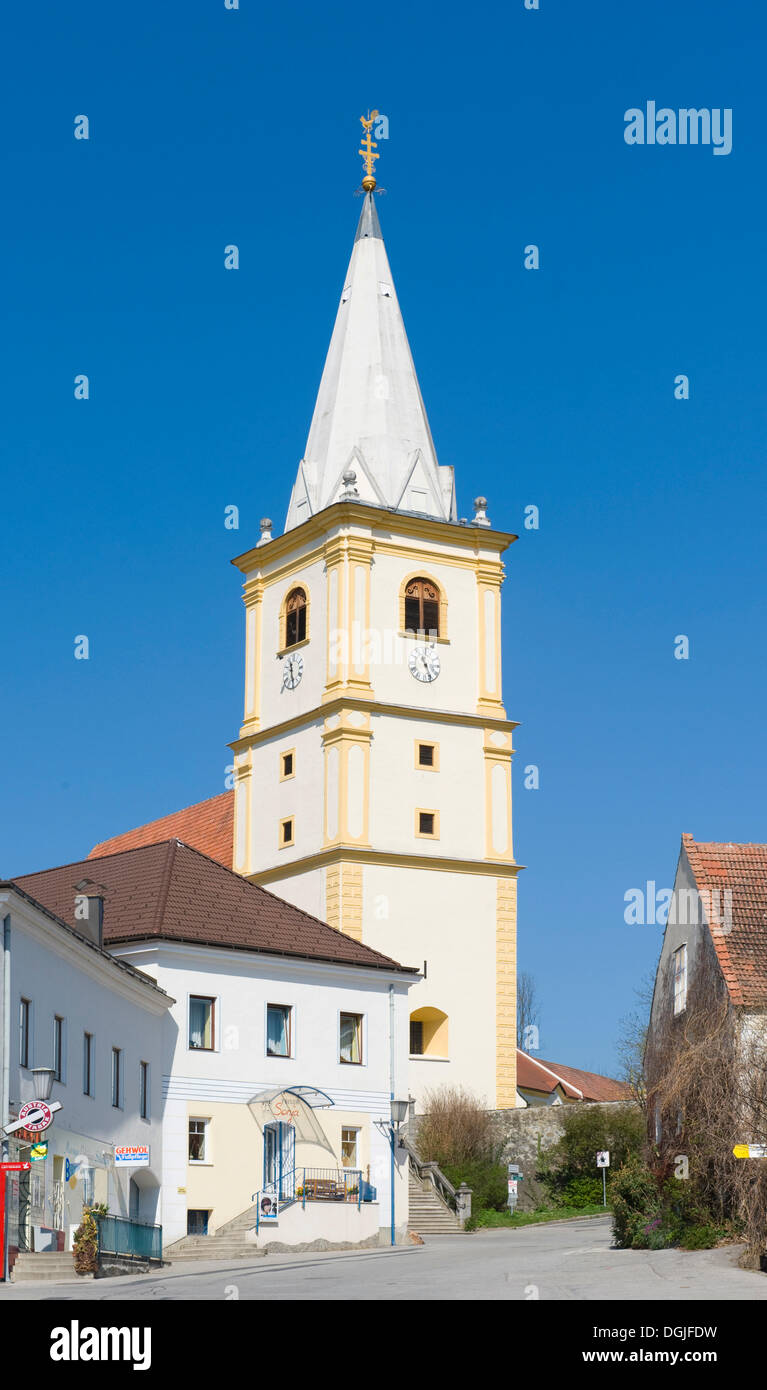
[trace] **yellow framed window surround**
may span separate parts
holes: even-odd
[[[279,780],[282,781],[288,780],[295,776],[296,756],[296,750],[293,748],[288,750],[284,750],[280,755],[280,773]]]
[[[291,816],[281,820],[279,830],[279,849],[291,846],[295,843],[295,818]]]
[[[432,809],[416,808],[415,815],[415,835],[419,838],[439,839],[439,811]]]
[[[414,746],[415,769],[431,771],[439,771],[439,754],[440,748],[439,743],[416,739]]]
[[[308,586],[302,583],[291,588],[284,598],[279,612],[279,652],[283,653],[304,645],[310,640],[309,619],[310,602]]]

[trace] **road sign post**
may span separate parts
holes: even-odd
[[[610,1158],[609,1151],[598,1151],[596,1158],[597,1167],[602,1170],[603,1182],[603,1206],[606,1206],[606,1171],[610,1164]]]

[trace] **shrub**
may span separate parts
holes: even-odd
[[[98,1267],[98,1229],[95,1217],[91,1208],[84,1206],[82,1220],[75,1233],[73,1248],[75,1270],[77,1274],[86,1274],[95,1272]],[[98,1215],[106,1213],[96,1210]]]
[[[497,1161],[500,1148],[492,1119],[481,1098],[459,1087],[445,1086],[426,1092],[423,1103],[425,1112],[420,1120],[417,1133],[417,1147],[422,1159],[436,1161],[443,1170],[448,1166],[470,1162],[474,1160]]]
[[[692,1225],[682,1233],[679,1243],[682,1249],[692,1250],[713,1248],[727,1234],[723,1228],[708,1224]]]
[[[613,1212],[613,1233],[616,1245],[622,1248],[660,1248],[656,1245],[650,1247],[649,1242],[651,1237],[656,1241],[663,1224],[662,1200],[657,1183],[652,1175],[636,1155],[631,1155],[621,1169],[614,1175],[611,1185],[611,1201]]]
[[[473,1216],[484,1210],[504,1211],[507,1207],[507,1173],[504,1165],[487,1159],[475,1159],[461,1163],[445,1165],[443,1172],[456,1189],[464,1181],[472,1190],[472,1210]]]
[[[565,1206],[577,1208],[601,1204],[603,1200],[603,1186],[601,1177],[588,1177],[582,1176],[571,1178],[560,1187],[558,1194],[558,1198]]]

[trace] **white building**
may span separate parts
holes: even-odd
[[[51,1068],[55,1074],[50,1100],[61,1104],[50,1127],[40,1135],[48,1154],[10,1182],[9,1222],[11,1250],[71,1249],[72,1234],[81,1221],[83,1203],[107,1202],[113,1215],[159,1224],[162,1163],[162,1033],[171,1000],[159,986],[128,963],[117,960],[99,945],[100,903],[93,884],[77,893],[75,885],[87,875],[73,873],[68,924],[15,883],[0,883],[0,920],[3,926],[3,996],[0,1047],[3,1080],[0,1101],[0,1126],[16,1121],[21,1106],[38,1098],[33,1067]],[[18,1129],[5,1143],[9,1160],[30,1158],[32,1136]],[[149,1148],[138,1167],[116,1161],[115,1147]]]
[[[104,940],[123,963],[153,977],[173,997],[162,1033],[163,1157],[161,1218],[165,1248],[189,1234],[210,1234],[259,1206],[259,1239],[306,1245],[319,1236],[332,1241],[390,1240],[392,1227],[390,1118],[392,1097],[407,1100],[408,990],[419,974],[312,917],[174,839],[25,877],[21,886],[63,915],[72,901],[71,884],[96,873],[104,892]],[[403,1236],[407,1223],[407,1170],[403,1155],[396,1154],[393,1219],[396,1233]],[[281,1211],[260,1226],[260,1203],[277,1199]]]

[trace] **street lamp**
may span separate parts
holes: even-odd
[[[31,1073],[35,1080],[35,1099],[47,1102],[50,1098],[53,1084],[56,1074],[54,1068],[48,1067],[36,1067],[31,1069]]]
[[[409,1100],[396,1100],[392,1099],[390,1104],[392,1124],[397,1131],[406,1118],[409,1110]]]

